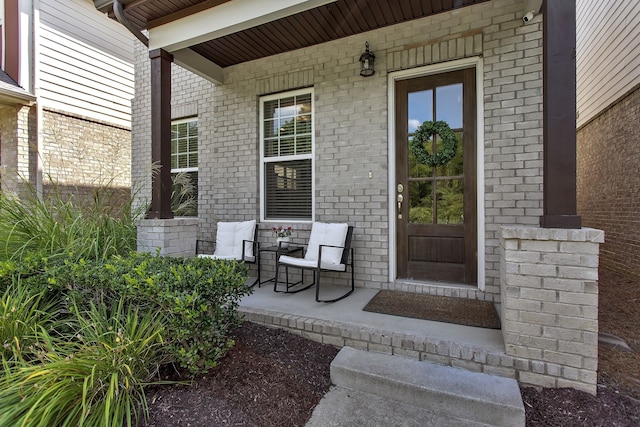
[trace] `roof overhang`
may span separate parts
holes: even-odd
[[[35,103],[37,99],[35,96],[21,87],[7,74],[2,70],[0,70],[0,105],[31,105]]]
[[[36,102],[37,98],[29,93],[26,93],[8,90],[0,88],[0,105],[32,105]]]
[[[412,0],[304,0],[119,0],[130,30],[135,31],[147,30],[149,50],[161,49],[173,55],[176,63],[215,83],[222,83],[223,68],[245,62],[319,44],[379,28],[484,2],[490,0],[426,0],[418,2]],[[113,5],[117,0],[94,0],[94,6],[114,19]]]
[[[185,48],[255,27],[326,4],[335,2],[337,0],[282,0],[276,1],[254,0],[233,0],[192,15],[149,29],[149,49],[159,48],[171,52]]]

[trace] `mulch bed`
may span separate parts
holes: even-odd
[[[155,386],[147,394],[151,416],[146,425],[150,427],[183,426],[304,426],[317,404],[330,387],[329,365],[340,349],[335,347],[314,342],[278,329],[272,329],[246,322],[235,332],[236,344],[219,364],[205,375],[199,376],[189,385]],[[180,380],[180,375],[175,372],[164,372],[164,379]]]
[[[329,366],[339,349],[321,344],[285,332],[244,322],[236,333],[236,345],[215,369],[197,378],[189,385],[152,386],[147,393],[151,415],[146,425],[158,427],[181,426],[304,426],[316,405],[329,388]],[[598,392],[596,396],[573,389],[538,389],[527,387],[521,388],[526,414],[527,426],[640,426],[640,283],[613,272],[600,270],[600,330],[624,339],[633,351],[629,352],[603,346],[599,348]],[[176,373],[168,372],[164,375],[176,379]]]
[[[406,292],[398,291],[380,290],[362,310],[366,311],[419,319],[460,324],[468,326],[496,329],[500,329],[500,322],[494,304],[488,301],[484,301]]]

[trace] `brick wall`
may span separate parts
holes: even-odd
[[[131,134],[130,130],[63,114],[58,112],[45,110],[43,113],[41,158],[43,166],[43,180],[45,191],[54,184],[62,192],[70,191],[81,196],[90,196],[94,190],[106,187],[128,190],[130,185]]]
[[[485,35],[485,187],[486,251],[487,291],[499,292],[499,258],[499,231],[501,226],[516,224],[521,225],[537,225],[542,214],[543,182],[542,75],[542,15],[537,15],[529,25],[521,25],[522,8],[515,2],[515,16],[498,16],[492,20],[491,27],[495,30]]]
[[[37,154],[35,150],[37,143],[36,106],[8,106],[0,108],[0,143],[1,151],[0,156],[2,168],[0,174],[2,178],[1,187],[3,191],[11,191],[21,195],[26,193],[25,183],[32,185],[34,189],[36,185],[36,176]]]
[[[390,257],[388,187],[388,72],[482,54],[484,89],[484,141],[479,141],[478,156],[484,156],[486,243],[486,291],[499,297],[499,226],[537,224],[542,211],[542,18],[539,14],[530,25],[522,25],[522,4],[506,0],[493,1],[442,14],[231,67],[224,70],[224,84],[217,86],[174,66],[173,73],[172,105],[197,111],[200,143],[199,182],[199,237],[211,239],[216,220],[245,220],[259,217],[259,135],[258,130],[259,96],[312,85],[315,96],[315,197],[316,221],[346,221],[356,226],[354,238],[357,286],[388,283]],[[149,59],[145,49],[138,43],[136,70],[136,97],[133,103],[134,182],[142,182],[140,199],[150,198],[150,114]],[[376,55],[376,74],[368,78],[359,77],[359,58],[366,40]],[[310,227],[300,224],[293,241],[305,241]],[[259,241],[272,239],[267,224],[262,224]]]
[[[636,88],[600,115],[579,129],[577,135],[577,197],[578,213],[582,216],[584,226],[601,229],[606,232],[606,239],[601,248],[600,260],[602,266],[640,279],[640,176],[637,172],[640,168],[640,128],[638,124],[640,117],[640,88]]]
[[[107,187],[115,194],[114,203],[120,203],[130,192],[131,139],[129,130],[52,111],[43,111],[43,122],[40,127],[42,138],[42,150],[38,152],[38,131],[36,106],[28,107],[0,107],[1,156],[3,169],[2,189],[23,193],[26,179],[35,190],[38,180],[38,163],[42,163],[42,180],[44,195],[56,191],[65,194],[92,197],[96,189]]]

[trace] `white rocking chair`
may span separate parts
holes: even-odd
[[[308,289],[312,286],[316,285],[316,302],[334,302],[345,298],[354,291],[354,256],[351,244],[354,227],[347,224],[335,224],[315,222],[312,226],[310,238],[303,258],[281,255],[276,262],[276,271],[274,285],[274,292],[280,292],[293,293]],[[350,290],[336,298],[330,299],[320,299],[320,281],[321,272],[347,272],[351,270]],[[288,274],[289,267],[300,268],[302,277],[300,281],[290,285]],[[286,291],[278,291],[278,273],[281,266],[285,266],[286,274]],[[304,270],[313,270],[313,280],[309,285],[304,285]],[[289,290],[299,284],[303,284],[298,289]]]
[[[218,222],[214,250],[213,254],[200,253],[204,244],[209,242],[209,247],[213,242],[202,240],[196,240],[196,255],[201,258],[217,259],[222,260],[235,260],[240,262],[255,263],[258,257],[257,225],[255,220],[239,222]],[[257,280],[250,286],[253,286],[259,281]]]

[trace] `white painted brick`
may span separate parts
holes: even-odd
[[[505,342],[505,348],[508,354],[515,357],[527,358],[529,359],[538,360],[542,359],[542,349],[530,348],[523,347],[523,346]]]
[[[552,363],[545,363],[546,368],[546,372],[547,374],[552,376],[559,377],[562,375],[562,370],[563,366],[561,365],[556,364]]]
[[[569,317],[563,316],[559,321],[563,326],[569,329],[575,329],[583,331],[592,332],[597,332],[598,326],[597,317],[591,318],[581,317]]]
[[[559,265],[568,266],[582,266],[582,258],[580,254],[568,253],[557,253],[546,253],[542,254],[541,258],[541,262],[545,264]]]
[[[565,278],[573,279],[596,280],[598,279],[598,270],[595,268],[582,267],[578,267],[558,266],[558,277]]]
[[[554,302],[558,300],[557,291],[552,290],[536,289],[522,288],[520,291],[520,298],[536,301],[549,302]]]
[[[568,354],[563,352],[553,351],[547,350],[549,351],[544,351],[542,359],[545,361],[553,363],[560,365],[574,367],[578,368],[582,367],[582,358],[580,355],[572,354]]]
[[[545,313],[562,315],[567,316],[574,317],[578,317],[582,315],[582,308],[580,305],[568,304],[549,302],[543,302],[541,311]]]
[[[543,288],[548,289],[552,289],[560,291],[576,292],[580,293],[584,291],[585,286],[583,281],[569,279],[555,278],[542,278]]]
[[[598,302],[598,294],[591,294],[568,292],[559,292],[559,302],[564,303],[571,304],[575,304],[583,306],[587,306],[596,307]]]
[[[599,253],[599,245],[594,243],[588,242],[562,242],[560,245],[560,250],[563,252],[583,254],[587,254],[596,255]]]
[[[541,336],[543,335],[543,330],[542,326],[533,324],[517,322],[507,322],[503,328],[503,332],[507,327],[508,332],[512,333],[516,335]]]
[[[535,288],[542,288],[543,281],[548,280],[547,278],[543,278],[535,276],[529,276],[518,274],[506,274],[506,282],[508,286],[512,286],[516,288],[524,287]]]
[[[528,251],[535,251],[549,253],[558,252],[558,243],[554,241],[542,241],[524,240],[520,242],[521,250]]]
[[[552,277],[556,276],[557,272],[557,268],[555,265],[535,264],[519,264],[519,270],[520,274],[533,276],[548,277]]]
[[[557,382],[556,378],[551,376],[530,372],[519,372],[518,380],[522,383],[542,387],[557,387]]]
[[[576,354],[585,357],[597,357],[597,346],[592,345],[588,344],[582,344],[577,342],[565,341],[560,341],[558,350],[565,353],[570,354]]]
[[[482,372],[491,375],[495,375],[510,378],[515,378],[516,374],[516,370],[512,368],[500,367],[488,365],[484,365]]]
[[[507,251],[505,254],[505,259],[510,262],[525,263],[537,263],[541,261],[541,256],[540,252],[515,251]]]

